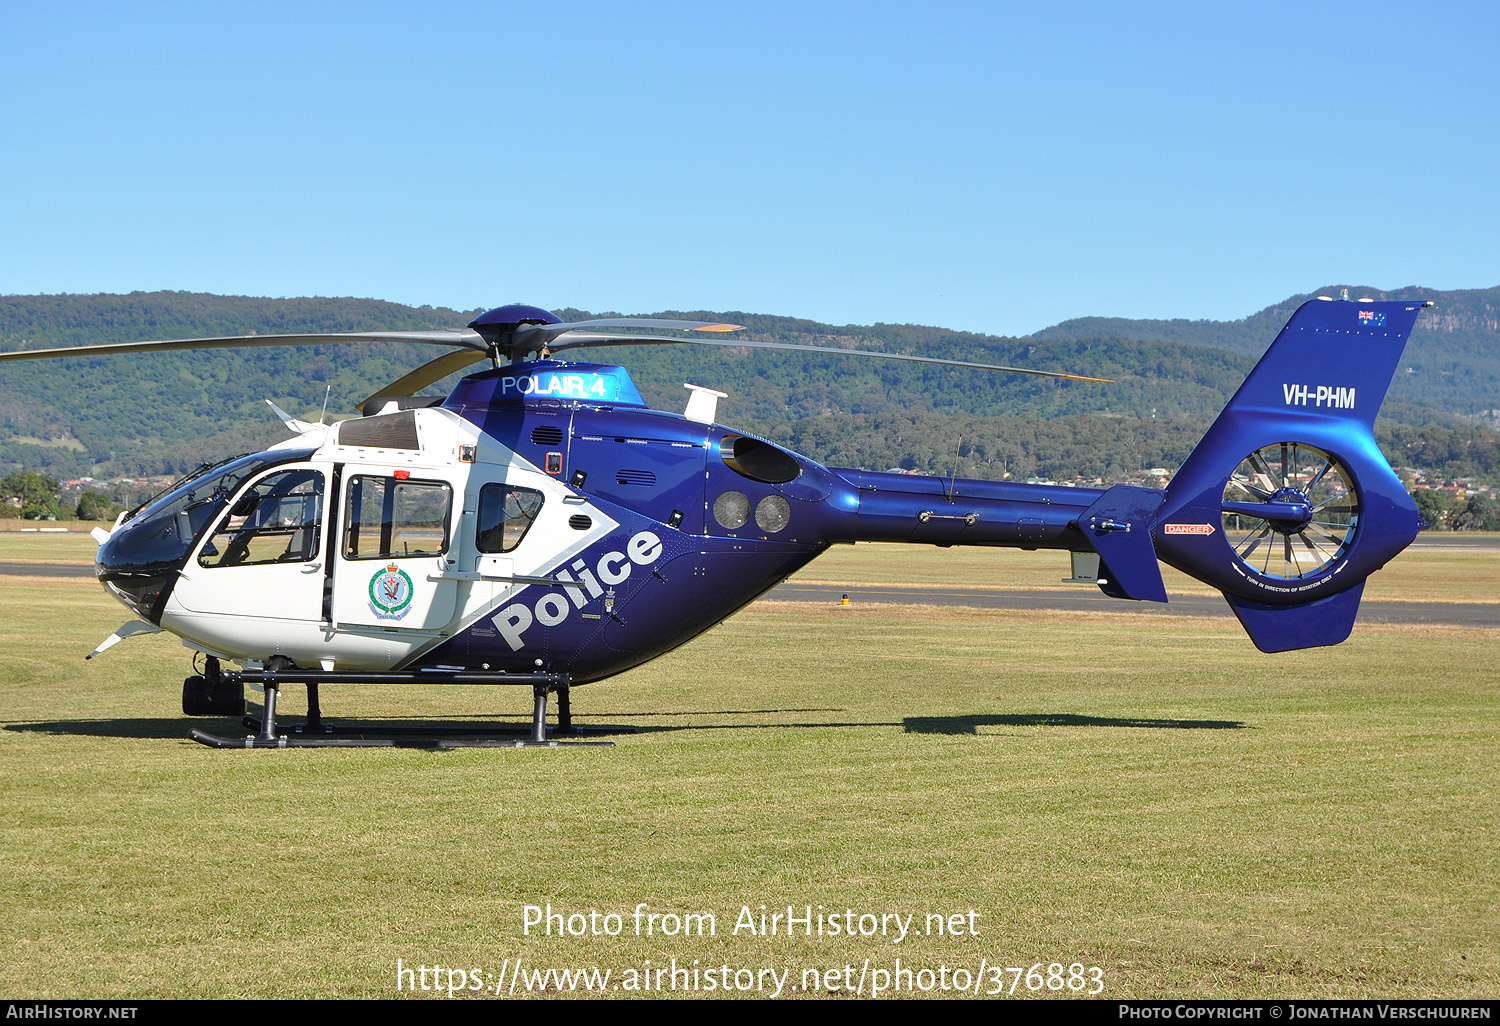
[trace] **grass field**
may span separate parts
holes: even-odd
[[[682,650],[629,674],[575,692],[574,716],[590,726],[638,728],[612,749],[212,751],[187,741],[177,696],[188,653],[165,635],[132,639],[92,663],[80,658],[127,616],[90,580],[0,577],[3,711],[0,750],[5,885],[0,900],[0,991],[11,997],[393,996],[402,963],[499,970],[519,955],[528,966],[635,968],[668,964],[784,970],[879,967],[1098,965],[1105,997],[1495,997],[1500,990],[1500,780],[1497,631],[1359,626],[1344,646],[1269,657],[1256,652],[1232,620],[762,602]],[[977,936],[837,937],[732,934],[741,906],[907,914],[976,913]],[[505,689],[325,688],[329,718],[525,719],[527,695]],[[523,936],[523,906],[550,903],[556,911],[625,915],[619,937]],[[629,915],[640,902],[661,913],[714,912],[716,936],[634,937]],[[900,551],[867,571],[894,580],[914,566]],[[294,716],[303,706],[295,688],[283,705]]]

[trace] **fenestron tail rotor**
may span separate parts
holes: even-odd
[[[1221,506],[1223,532],[1241,564],[1261,576],[1281,581],[1311,578],[1331,568],[1353,543],[1360,523],[1360,496],[1350,471],[1339,459],[1316,447],[1296,442],[1281,442],[1263,447],[1245,457],[1233,471],[1224,488]]]

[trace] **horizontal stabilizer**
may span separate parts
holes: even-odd
[[[1163,492],[1117,484],[1105,492],[1078,520],[1078,526],[1102,558],[1100,589],[1112,597],[1161,602],[1167,602],[1167,597],[1151,534],[1152,520],[1163,499]]]
[[[1339,644],[1349,637],[1357,613],[1364,585],[1362,581],[1355,586],[1330,597],[1300,605],[1265,605],[1225,594],[1226,599],[1257,648],[1266,653],[1271,653]]]
[[[140,620],[129,620],[102,642],[98,647],[84,658],[88,660],[94,658],[126,638],[142,634],[160,633],[163,628]]]

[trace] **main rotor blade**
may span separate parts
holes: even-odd
[[[517,342],[525,342],[528,352],[539,352],[545,348],[555,348],[551,344],[554,339],[574,333],[581,327],[645,327],[712,332],[724,332],[740,330],[742,326],[716,322],[692,321],[657,318],[601,318],[580,322],[545,324],[523,324],[516,327],[514,337]],[[656,337],[660,340],[672,340],[673,337]],[[646,339],[651,336],[634,336]]]
[[[555,325],[542,325],[537,327],[558,327],[570,330],[583,327],[644,327],[719,332],[742,330],[744,326],[718,322],[679,320],[677,319],[624,317],[622,318],[601,318]]]
[[[366,412],[368,406],[384,399],[414,395],[426,386],[470,365],[484,360],[488,354],[468,349],[461,349],[446,354],[424,364],[379,390],[356,405],[361,412]]]
[[[830,347],[745,340],[716,339],[641,335],[636,336],[599,334],[587,332],[570,332],[560,337],[561,341],[549,347],[552,353],[579,347],[666,343],[682,343],[686,344],[801,351],[830,354],[841,354],[918,362],[1090,382],[1112,383],[1114,379],[1107,379],[1062,373],[939,358]]]
[[[36,359],[99,356],[162,351],[246,347],[313,345],[359,342],[401,342],[447,346],[477,351],[476,360],[488,352],[479,334],[466,328],[430,331],[381,331],[314,334],[259,335],[98,344],[35,350],[19,350],[0,353],[0,362]]]

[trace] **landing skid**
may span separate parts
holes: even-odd
[[[464,737],[446,737],[430,732],[401,736],[362,736],[354,737],[283,735],[267,740],[257,735],[234,737],[216,734],[193,727],[188,736],[192,740],[209,747],[242,749],[249,748],[424,748],[441,749],[480,748],[573,747],[577,746],[614,747],[614,741],[562,741],[550,739],[539,743],[528,740],[476,736],[469,730]]]
[[[519,726],[462,726],[438,727],[385,725],[353,726],[326,723],[312,731],[305,722],[287,729],[285,725],[278,726],[288,737],[303,737],[334,736],[357,737],[367,735],[398,737],[464,738],[468,737],[483,738],[522,737],[529,740],[532,728]],[[564,738],[579,738],[595,735],[632,734],[638,732],[636,727],[591,728],[581,727],[566,730],[559,726],[548,731],[548,740]],[[244,716],[240,722],[246,729],[258,735],[261,731],[261,720],[253,716]]]
[[[613,747],[615,742],[599,740],[558,740],[548,736],[546,723],[547,695],[558,692],[558,732],[574,736],[581,733],[572,726],[567,676],[547,674],[519,675],[455,673],[431,674],[340,674],[290,669],[222,674],[232,684],[259,684],[266,695],[262,719],[246,717],[241,722],[254,733],[238,736],[219,735],[196,727],[189,731],[189,739],[213,748],[332,748],[367,747],[504,748],[584,746]],[[332,681],[351,683],[450,683],[531,684],[534,697],[532,726],[523,739],[509,740],[505,736],[523,732],[515,728],[444,728],[394,727],[352,731],[344,736],[322,720],[317,688],[319,683]],[[310,695],[307,722],[289,732],[278,732],[276,709],[279,688],[286,683],[306,683]]]

